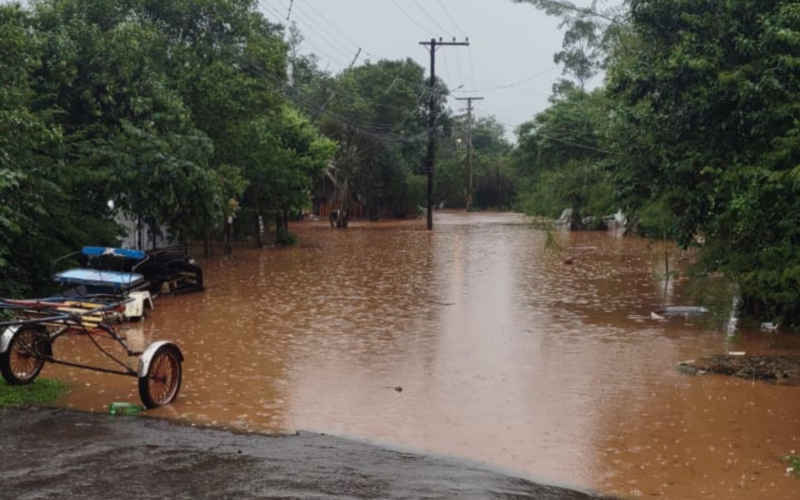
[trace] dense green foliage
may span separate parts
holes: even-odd
[[[60,382],[39,378],[30,385],[12,386],[7,384],[0,378],[0,408],[7,407],[17,407],[29,405],[44,405],[51,404],[57,400],[63,393],[65,389],[64,385]]]
[[[408,201],[406,179],[408,173],[418,171],[423,157],[421,153],[427,141],[427,101],[428,91],[423,68],[409,59],[404,61],[382,61],[366,64],[347,70],[336,77],[330,84],[326,112],[320,119],[320,129],[329,137],[336,139],[340,146],[335,164],[337,182],[348,184],[353,198],[365,207],[370,218],[379,219],[382,206],[389,209],[391,215],[404,216],[414,203]]]
[[[611,184],[604,163],[608,155],[602,148],[607,119],[608,104],[602,91],[596,91],[590,94],[580,90],[570,90],[555,99],[549,108],[535,117],[533,121],[523,124],[518,131],[518,145],[513,157],[519,175],[523,180],[523,193],[519,199],[520,207],[527,212],[556,218],[564,208],[572,208],[571,226],[575,229],[584,227],[582,219],[586,216],[591,216],[599,219],[614,212],[616,207]]]
[[[571,42],[576,30],[566,36],[563,63],[592,61],[597,47],[604,50],[605,86],[587,95],[568,91],[556,95],[550,108],[520,129],[520,146],[516,153],[517,168],[533,181],[528,191],[539,206],[526,205],[539,213],[570,198],[574,207],[588,209],[588,198],[578,196],[574,176],[582,171],[599,176],[592,182],[615,194],[613,202],[628,214],[631,225],[652,235],[673,238],[682,245],[700,247],[700,271],[722,272],[736,285],[747,311],[760,318],[800,324],[800,197],[798,191],[800,176],[800,3],[784,0],[707,0],[627,0],[623,10],[599,12],[596,2],[584,9],[567,3],[538,0],[518,0],[571,20],[568,27],[581,26],[576,20],[592,19],[595,25],[606,28],[602,36],[584,36],[584,49]],[[543,138],[556,138],[555,153],[543,151]],[[581,83],[580,65],[568,71]],[[593,102],[570,110],[569,102]],[[546,189],[546,185],[565,187],[566,193]],[[585,54],[566,57],[576,47]],[[586,151],[576,155],[572,142]]]
[[[685,245],[702,241],[704,262],[709,269],[723,272],[737,283],[747,306],[757,315],[794,322],[800,319],[800,200],[797,181],[800,162],[800,3],[783,1],[714,0],[700,3],[687,1],[631,1],[628,33],[612,54],[608,83],[609,92],[620,101],[615,123],[619,158],[615,165],[616,178],[634,209],[640,199],[660,199],[676,218],[675,237]],[[635,129],[638,141],[621,141]]]
[[[252,0],[202,0],[165,2],[152,0],[42,0],[25,9],[17,5],[0,5],[0,43],[4,47],[0,65],[0,278],[0,296],[46,292],[52,259],[86,244],[114,244],[121,230],[114,217],[121,212],[153,231],[167,230],[178,241],[218,231],[237,206],[247,213],[294,212],[308,205],[311,185],[334,154],[337,145],[323,137],[281,94],[286,82],[287,48],[281,27],[268,23]]]
[[[505,129],[494,117],[473,117],[473,124],[468,123],[468,116],[454,116],[450,125],[450,132],[440,145],[439,162],[437,166],[435,194],[437,202],[444,202],[447,207],[466,207],[466,202],[470,160],[467,142],[471,139],[469,129],[471,126],[472,153],[471,151],[473,195],[471,207],[475,209],[509,209],[514,202],[516,195],[516,177],[508,159],[512,148],[505,136]]]
[[[787,472],[791,473],[796,477],[800,478],[800,455],[796,455],[788,455],[783,457],[783,461],[788,465]]]

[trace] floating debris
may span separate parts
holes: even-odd
[[[700,306],[667,306],[657,310],[656,314],[660,316],[683,316],[685,317],[697,315],[704,315],[710,313],[707,308]]]

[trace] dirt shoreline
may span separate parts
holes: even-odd
[[[800,356],[715,355],[695,360],[690,360],[679,363],[679,369],[686,374],[701,375],[707,373],[713,373],[755,380],[765,381],[783,385],[800,386]]]
[[[308,433],[286,436],[238,434],[216,429],[201,429],[145,417],[116,417],[57,409],[0,409],[0,449],[5,451],[0,458],[0,498],[37,500],[62,498],[105,499],[247,499],[251,498],[290,499],[345,499],[418,500],[422,499],[565,500],[610,499],[554,486],[544,485],[492,471],[472,463],[395,451],[332,436]]]

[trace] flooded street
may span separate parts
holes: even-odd
[[[725,334],[725,319],[700,321],[679,318],[659,323],[650,314],[664,304],[687,303],[689,282],[664,282],[665,246],[637,239],[617,237],[610,233],[554,233],[558,249],[519,215],[436,213],[434,232],[425,231],[425,221],[361,224],[337,232],[318,222],[294,225],[302,245],[287,249],[239,250],[229,257],[201,261],[209,289],[205,293],[156,300],[156,309],[143,323],[127,326],[126,335],[135,346],[159,339],[176,340],[186,357],[183,387],[177,403],[149,413],[169,419],[268,433],[306,430],[351,437],[394,447],[466,458],[546,483],[599,491],[627,498],[778,500],[800,499],[800,480],[787,476],[780,457],[800,448],[800,389],[714,375],[689,377],[674,370],[677,362],[732,350],[784,355],[800,353],[800,344],[741,327],[733,340]],[[102,413],[111,401],[137,401],[136,380],[47,365],[43,376],[64,380],[70,389],[62,405]],[[54,346],[59,356],[95,358],[94,348],[65,338]],[[670,271],[682,264],[672,249]]]

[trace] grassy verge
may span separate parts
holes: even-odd
[[[29,385],[19,386],[10,386],[0,379],[0,408],[7,407],[16,407],[28,405],[46,405],[52,403],[58,399],[65,390],[65,386],[60,382],[52,380],[42,379],[38,379],[33,383]]]

